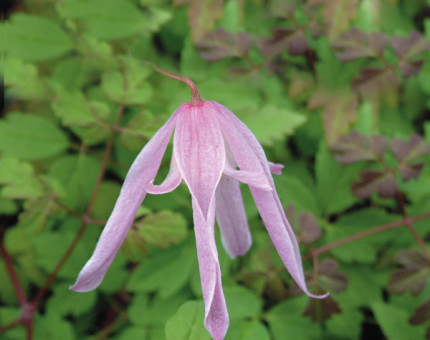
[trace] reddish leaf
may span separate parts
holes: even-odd
[[[330,296],[326,297],[328,298],[322,299],[310,299],[307,307],[304,313],[305,316],[309,316],[313,320],[317,322],[321,322],[326,321],[331,318],[332,314],[341,313],[341,310],[338,303]]]
[[[398,261],[401,266],[401,268],[394,271],[389,281],[388,286],[393,293],[400,294],[410,290],[412,294],[417,295],[424,289],[427,279],[430,273],[430,262],[422,252],[417,250],[405,250],[398,253]]]
[[[214,61],[230,57],[239,57],[247,54],[252,46],[252,36],[248,33],[234,33],[226,32],[223,28],[218,28],[213,32],[206,35],[197,45],[202,50],[201,54],[204,59],[208,61]]]
[[[203,1],[199,0],[175,0],[175,5],[180,6],[180,5],[189,4],[188,13],[188,17],[191,30],[191,34],[194,42],[196,43],[200,41],[204,36],[206,34],[211,31],[214,25],[215,21],[221,18],[224,0],[207,0]]]
[[[396,158],[400,161],[399,168],[398,168],[401,173],[403,179],[408,180],[412,178],[418,178],[419,175],[423,167],[423,163],[416,163],[412,164],[409,162],[423,155],[430,153],[430,145],[424,141],[422,137],[416,134],[412,134],[408,142],[400,139],[396,139],[392,140],[391,144],[391,148]]]
[[[407,77],[417,75],[421,69],[421,68],[423,64],[423,60],[410,61],[406,60],[402,60],[399,62],[399,66],[401,70],[404,77]]]
[[[365,67],[360,70],[360,76],[354,80],[353,85],[354,90],[358,91],[365,99],[376,102],[382,97],[386,99],[388,103],[392,104],[398,101],[398,87],[399,89],[398,79],[395,73],[394,68],[390,67],[386,68],[372,67]]]
[[[272,36],[268,38],[261,38],[257,41],[257,45],[259,49],[262,54],[266,59],[270,59],[282,53],[286,50],[293,55],[300,55],[305,53],[308,47],[307,39],[305,34],[303,30],[295,30],[288,28],[276,28],[272,30]]]
[[[342,61],[349,61],[365,57],[374,57],[383,53],[385,49],[387,41],[385,33],[365,33],[354,27],[352,30],[342,35],[334,44],[334,46],[337,50],[336,56]]]
[[[306,212],[302,212],[304,213],[300,213],[299,219],[300,231],[300,239],[302,242],[306,244],[311,243],[315,241],[320,238],[321,234],[321,230],[318,226],[317,220],[315,216],[310,213]]]
[[[430,320],[430,299],[426,300],[426,301],[416,308],[414,313],[409,320],[409,322],[413,325],[418,325]]]
[[[352,189],[352,193],[358,197],[363,199],[369,197],[372,193],[376,192],[382,197],[390,197],[394,196],[397,191],[397,183],[394,174],[391,172],[387,172],[376,170],[365,170],[360,173],[361,177],[358,181],[354,183]]]
[[[407,38],[400,36],[396,36],[392,37],[391,42],[392,47],[395,52],[399,58],[405,59],[409,59],[409,58],[424,52],[430,49],[430,41],[423,36],[420,32],[416,31],[412,31],[409,37]]]
[[[338,293],[346,289],[348,284],[348,280],[345,274],[338,272],[338,263],[333,259],[324,259],[320,265],[318,273],[319,277],[318,278],[322,285],[328,287],[333,291]]]
[[[323,106],[323,114],[322,112],[324,128],[328,145],[333,145],[338,141],[340,137],[344,135],[348,129],[351,123],[355,121],[358,102],[357,96],[353,93],[346,91],[338,93],[330,93],[322,89],[315,92],[309,101],[308,106],[312,109]]]
[[[332,149],[335,153],[335,159],[342,164],[350,164],[361,161],[368,160],[377,160],[381,158],[385,152],[387,144],[384,136],[366,136],[362,135],[355,130],[348,135],[341,138],[336,144],[332,146]]]

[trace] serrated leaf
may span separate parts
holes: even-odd
[[[187,222],[181,214],[174,213],[168,210],[164,210],[156,213],[150,214],[135,223],[135,226],[140,235],[145,239],[147,243],[162,249],[181,242],[184,240],[187,234]]]
[[[337,140],[347,132],[349,127],[356,119],[358,103],[358,99],[356,95],[349,91],[342,91],[338,93],[336,91],[332,92],[322,89],[315,91],[308,103],[309,108],[314,109],[319,107],[323,107],[323,112],[322,114],[327,144],[332,145],[337,142]]]
[[[401,36],[393,36],[391,39],[391,44],[393,49],[399,58],[408,59],[424,52],[430,50],[430,41],[423,36],[420,32],[416,31],[411,31],[408,38]]]
[[[64,151],[68,146],[68,139],[64,133],[51,121],[45,118],[28,114],[24,114],[17,112],[9,113],[5,121],[0,121],[0,148],[4,156],[12,156],[20,159],[31,160],[41,159],[53,156]]]
[[[167,321],[165,328],[166,340],[207,340],[212,339],[203,324],[204,316],[204,302],[189,301],[182,305],[174,316]]]
[[[333,314],[341,313],[341,310],[337,301],[330,296],[323,299],[310,299],[308,306],[305,311],[304,315],[309,317],[316,322],[323,322],[329,320]]]
[[[195,0],[175,0],[175,5],[182,5],[186,3],[189,4],[188,11],[188,18],[191,31],[192,38],[195,43],[199,42],[207,33],[211,31],[216,21],[221,18],[223,9],[224,0],[209,0],[205,1]]]
[[[334,292],[338,293],[346,289],[348,284],[348,280],[346,275],[338,271],[338,263],[333,259],[324,259],[321,263],[319,267],[318,274],[319,274],[318,279],[324,287],[327,287]]]
[[[410,317],[409,322],[413,325],[418,325],[430,320],[430,298],[416,308],[414,314]]]
[[[102,81],[102,87],[111,100],[121,104],[128,104],[133,105],[146,103],[151,97],[153,92],[152,88],[146,80],[152,70],[147,66],[142,65],[135,59],[127,57],[123,57],[121,60],[121,71],[119,70],[108,71],[103,74]]]
[[[385,33],[376,32],[374,33],[366,33],[361,31],[356,28],[354,28],[346,33],[342,34],[340,38],[332,45],[337,49],[336,56],[342,61],[350,61],[361,58],[368,57],[377,57],[383,53],[385,49],[387,41]]]
[[[296,30],[289,28],[285,28],[281,27],[272,29],[271,36],[267,38],[266,37],[258,39],[257,44],[258,47],[263,56],[267,59],[271,59],[287,50],[290,54],[295,55],[301,55],[305,53],[308,47],[307,38],[303,30]]]
[[[361,161],[367,160],[378,161],[384,155],[387,145],[386,140],[384,136],[366,136],[362,135],[355,130],[348,135],[341,138],[337,143],[332,146],[332,150],[335,151],[335,159],[342,164],[350,164]]]
[[[355,19],[357,8],[358,0],[333,0],[331,1],[323,2],[323,13],[325,20],[325,29],[330,41],[335,40],[340,34],[346,30],[351,20]]]
[[[265,106],[256,113],[244,115],[241,118],[262,144],[271,145],[275,139],[280,139],[285,136],[290,135],[294,132],[294,130],[305,123],[306,117],[298,113],[291,109],[283,109],[273,106]]]
[[[244,55],[247,55],[252,45],[252,36],[248,33],[234,33],[226,32],[223,28],[218,28],[213,32],[206,35],[196,46],[201,50],[200,55],[207,61],[215,61],[230,57],[240,57]]]
[[[35,175],[32,166],[28,163],[19,161],[19,160],[11,158],[2,158],[0,164],[0,183],[5,186],[1,192],[4,197],[15,199],[33,199],[45,196],[44,195],[44,189],[42,183]]]
[[[122,0],[111,0],[107,2],[103,0],[83,1],[70,0],[66,1],[62,1],[58,6],[59,11],[62,16],[69,19],[81,19],[87,32],[94,37],[107,40],[123,38],[144,31],[146,24],[146,19],[142,12],[137,9],[130,1]]]
[[[395,195],[398,189],[397,181],[394,175],[391,171],[369,170],[365,170],[360,173],[360,179],[353,184],[352,189],[352,193],[358,197],[363,199],[369,197],[372,193],[376,192],[379,196],[384,197],[391,197]]]
[[[16,59],[7,58],[5,62],[4,77],[5,84],[7,87],[7,94],[13,97],[17,97],[18,99],[31,100],[43,99],[47,96],[47,92],[42,81],[39,77],[38,70],[34,65],[28,64]]]
[[[388,286],[391,291],[397,294],[401,294],[408,290],[409,290],[415,295],[419,294],[423,289],[430,273],[430,262],[426,256],[421,251],[415,250],[404,250],[398,253],[398,261],[401,266],[401,268],[394,271],[389,281]]]
[[[51,20],[37,16],[20,13],[12,15],[11,20],[6,22],[5,26],[6,50],[9,57],[14,58],[31,61],[40,61],[55,58],[71,50],[73,46],[71,38],[63,31],[61,27]]]

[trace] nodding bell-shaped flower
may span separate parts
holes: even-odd
[[[261,145],[251,131],[227,108],[217,102],[201,100],[196,87],[190,79],[170,73],[153,66],[159,72],[172,78],[185,82],[192,90],[192,100],[180,106],[173,115],[145,146],[133,163],[126,177],[117,201],[97,244],[95,251],[83,268],[71,289],[80,292],[92,291],[99,285],[123,242],[139,208],[147,193],[154,194],[163,194],[173,191],[183,180],[188,187],[192,198],[194,226],[201,282],[205,306],[205,326],[215,340],[222,340],[227,332],[229,321],[221,280],[221,274],[214,234],[214,226],[216,217],[221,233],[222,242],[229,255],[233,258],[247,252],[252,242],[240,189],[239,182],[247,184],[272,241],[284,264],[300,288],[310,297],[323,298],[328,295],[315,296],[307,290],[298,244],[293,231],[286,217],[275,188],[271,173],[279,174],[284,166],[268,162]],[[174,131],[173,152],[169,174],[160,185],[155,185],[153,181],[157,173],[165,151]]]

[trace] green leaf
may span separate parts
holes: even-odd
[[[127,285],[127,289],[133,292],[147,292],[158,291],[162,298],[166,298],[171,296],[182,288],[187,282],[193,270],[196,269],[196,261],[195,249],[189,241],[182,244],[160,252],[146,260],[146,262],[140,265],[131,275]]]
[[[75,292],[69,289],[70,284],[61,283],[54,286],[54,293],[49,299],[47,303],[47,308],[48,312],[54,313],[60,316],[68,316],[66,315],[80,316],[89,311],[93,307],[96,302],[96,298],[97,294],[95,290],[84,294]]]
[[[12,97],[16,97],[22,100],[33,100],[46,98],[47,92],[42,81],[39,77],[38,70],[34,65],[28,64],[16,59],[7,58],[5,62],[6,66],[4,72],[4,78],[5,84],[8,88],[6,93]]]
[[[15,214],[18,210],[18,206],[17,205],[14,201],[4,197],[0,196],[0,215],[11,215]],[[1,165],[0,168],[1,170]],[[0,181],[1,183],[1,178]]]
[[[228,287],[224,288],[224,293],[226,300],[229,312],[229,316],[231,320],[236,319],[240,319],[257,316],[260,314],[262,307],[262,303],[259,297],[255,293],[248,289],[241,286],[236,286],[232,287]]]
[[[318,323],[313,323],[310,319],[301,316],[302,312],[308,298],[300,297],[302,298],[295,298],[287,300],[277,305],[268,312],[266,316],[273,338],[277,340],[288,340],[293,339],[310,340],[321,339],[321,330]]]
[[[262,144],[269,145],[273,144],[273,140],[280,139],[286,136],[293,134],[295,129],[302,125],[306,122],[306,117],[291,109],[283,109],[273,106],[268,105],[263,107],[262,109],[257,112],[251,110],[249,114],[241,115],[241,118],[248,127]]]
[[[204,302],[189,301],[182,305],[174,316],[167,321],[165,328],[166,340],[208,340],[212,338],[204,327],[203,321],[204,317]]]
[[[122,70],[107,71],[103,76],[102,81],[102,87],[110,99],[121,104],[145,104],[152,96],[152,88],[146,80],[151,72],[150,66],[145,66],[133,58],[122,57],[121,62]]]
[[[60,318],[60,316],[53,312],[49,312],[42,316],[37,314],[35,320],[38,327],[35,327],[35,339],[54,340],[62,339],[63,340],[75,340],[74,326],[70,323]]]
[[[50,157],[62,152],[68,147],[68,140],[66,136],[56,125],[46,118],[17,112],[13,112],[8,115],[6,121],[0,121],[0,150],[2,150],[4,156],[13,156],[21,159],[32,160],[40,159]]]
[[[324,215],[327,214],[331,214],[340,212],[350,207],[358,201],[351,193],[350,188],[357,174],[357,166],[351,166],[345,167],[338,164],[330,153],[324,142],[321,142],[316,158],[316,167],[317,189],[319,204]]]
[[[48,19],[32,15],[19,13],[14,15],[5,25],[6,51],[9,57],[32,61],[40,61],[55,58],[71,50],[73,46],[72,41],[59,25]]]
[[[424,339],[424,327],[418,327],[408,324],[409,313],[395,306],[387,304],[381,303],[373,303],[371,307],[375,315],[376,319],[381,326],[383,332],[386,337],[391,340],[418,339]]]
[[[142,13],[136,7],[126,0],[114,0],[107,2],[103,0],[84,1],[70,0],[63,1],[58,5],[58,9],[62,16],[66,18],[82,20],[87,31],[90,35],[100,39],[104,39],[109,40],[123,38],[143,31],[146,25],[146,19]]]
[[[42,184],[35,175],[32,166],[26,162],[22,162],[16,159],[8,158],[2,158],[0,165],[0,184],[6,185],[1,192],[4,197],[15,199],[33,199],[44,196],[44,189]]]
[[[153,245],[159,248],[165,248],[183,241],[187,234],[187,222],[181,214],[174,213],[168,210],[164,210],[159,212],[149,215],[137,222],[136,225],[138,231],[150,245]]]
[[[268,331],[265,326],[261,323],[257,321],[231,321],[225,340],[269,340],[271,339]]]
[[[100,187],[92,212],[92,217],[96,219],[103,220],[107,220],[111,213],[118,197],[121,189],[121,185],[116,182],[110,181],[103,181]]]

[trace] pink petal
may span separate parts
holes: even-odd
[[[228,176],[223,176],[220,181],[216,193],[216,216],[219,228],[220,228],[222,242],[227,253],[233,258],[246,253],[252,244],[252,240],[248,225],[247,217],[244,209],[244,205],[240,188],[239,183],[236,179]]]
[[[232,177],[238,181],[247,184],[251,186],[257,187],[263,190],[269,191],[273,190],[265,175],[263,173],[259,173],[251,171],[241,170],[235,170],[231,168],[227,167],[224,169],[224,173],[228,176]]]
[[[328,295],[317,296],[309,292],[306,285],[299,248],[294,232],[287,220],[281,203],[275,189],[268,162],[263,149],[257,139],[247,127],[233,113],[223,106],[215,102],[211,102],[215,111],[217,111],[220,124],[224,135],[240,168],[246,170],[260,172],[262,169],[265,173],[269,182],[274,190],[269,192],[251,186],[250,189],[258,209],[271,238],[273,243],[290,274],[305,293],[312,297],[323,298]]]
[[[192,202],[198,260],[201,279],[202,291],[205,304],[205,319],[204,323],[214,340],[223,340],[227,331],[229,324],[229,318],[222,286],[221,278],[221,274],[215,242],[214,233],[214,209],[215,201],[212,200],[208,209],[208,219],[203,215],[197,200],[193,197]]]
[[[271,173],[278,175],[281,175],[283,170],[284,166],[283,164],[274,163],[269,161],[270,162],[268,162]]]
[[[126,177],[119,196],[112,212],[102,233],[92,256],[85,265],[81,271],[75,283],[70,289],[80,292],[86,292],[94,289],[99,285],[123,242],[139,208],[146,195],[145,189],[148,184],[155,176],[159,168],[164,153],[174,129],[178,113],[180,113],[181,107],[175,113],[144,147],[133,163]]]
[[[167,176],[163,182],[159,185],[154,185],[152,180],[146,188],[147,193],[152,194],[163,194],[168,193],[172,191],[178,187],[182,180],[182,177],[177,167],[176,161],[174,156],[172,156],[169,172]]]

